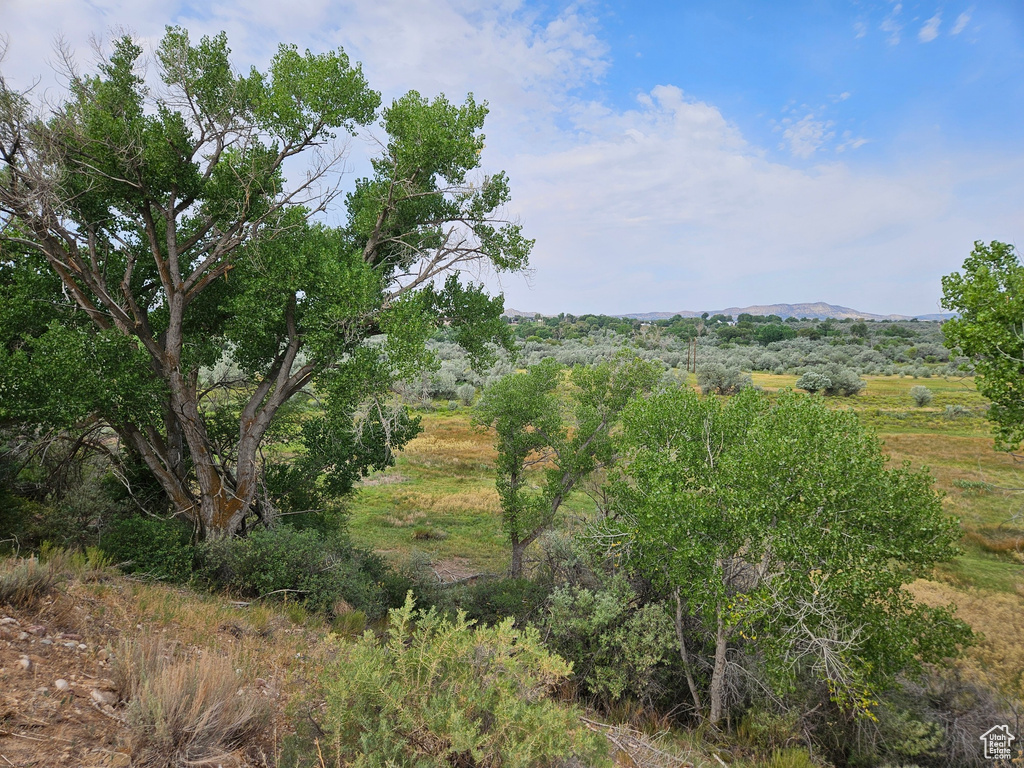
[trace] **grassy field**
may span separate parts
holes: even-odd
[[[1009,694],[1024,701],[1024,524],[1024,491],[1010,490],[1024,488],[1024,460],[994,450],[985,415],[987,404],[968,379],[867,377],[867,388],[857,396],[829,401],[835,408],[852,408],[879,436],[892,461],[930,469],[948,512],[962,520],[964,554],[954,562],[937,568],[931,579],[912,586],[919,599],[936,604],[956,603],[962,616],[979,634],[979,642],[964,663],[975,674],[982,674]],[[382,552],[396,563],[429,563],[441,579],[454,579],[478,573],[500,573],[508,566],[509,552],[503,534],[493,472],[493,435],[472,425],[471,409],[423,412],[424,432],[406,448],[395,467],[366,479],[352,504],[351,531],[355,541]],[[754,383],[769,392],[792,387],[797,377],[754,373]],[[578,492],[566,507],[567,523],[593,506],[589,498]],[[935,399],[927,407],[916,407],[909,389],[919,385],[928,387]]]
[[[494,482],[493,468],[496,455],[491,434],[472,426],[470,409],[422,413],[424,432],[406,447],[395,467],[365,479],[352,505],[351,531],[355,541],[380,551],[397,564],[404,564],[414,557],[427,558],[440,569],[500,572],[507,566],[507,555],[501,527],[500,508]]]
[[[965,556],[945,573],[959,584],[1024,594],[1024,565],[1018,555],[1024,544],[1024,493],[1006,489],[1024,488],[1024,463],[1015,457],[994,450],[985,415],[987,405],[969,379],[867,377],[868,387],[856,397],[829,400],[835,408],[851,408],[878,434],[893,462],[928,467],[950,513],[961,519],[965,532]],[[394,467],[365,480],[352,505],[351,529],[356,540],[402,562],[418,551],[435,560],[458,558],[480,570],[503,571],[507,558],[493,473],[493,435],[473,425],[469,408],[422,413],[424,432],[407,446]],[[769,392],[793,387],[797,377],[754,373],[754,383]],[[916,408],[909,389],[919,385],[928,387],[935,397],[930,405]],[[578,493],[567,510],[585,513],[590,500]]]

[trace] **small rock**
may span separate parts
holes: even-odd
[[[33,625],[26,628],[26,631],[32,634],[37,635],[45,632],[45,626],[41,625]]]
[[[93,685],[98,689],[103,690],[107,690],[112,691],[116,689],[116,685],[113,680],[101,678],[94,681]]]
[[[39,642],[43,645],[52,645],[53,641],[49,638],[44,638]]]
[[[88,649],[87,645],[83,643],[79,643],[77,647],[79,651],[84,651]]]
[[[18,640],[23,641],[29,638],[29,634],[26,632],[22,631],[17,637]]]
[[[54,683],[54,687],[59,691],[66,691],[70,687],[68,681],[62,678],[58,678]]]
[[[63,643],[63,646],[69,648],[73,649],[77,649],[78,645],[78,643],[73,641],[71,641]]]
[[[80,635],[72,633],[61,633],[58,637],[60,639],[80,641],[83,639]]]
[[[45,695],[49,693],[49,688],[44,686],[39,688],[34,691],[38,694]]]
[[[27,656],[23,656],[17,661],[17,666],[21,669],[25,671],[31,671],[33,664],[31,660]]]
[[[117,695],[111,691],[97,689],[93,689],[90,694],[92,700],[101,705],[114,705],[117,701]]]
[[[15,618],[7,616],[3,616],[5,617],[0,618],[0,625],[18,625],[19,623]]]
[[[106,648],[100,648],[97,652],[96,657],[101,661],[106,661],[109,657],[109,653]]]

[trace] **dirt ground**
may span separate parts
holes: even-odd
[[[28,609],[0,604],[0,768],[58,766],[81,768],[127,768],[134,764],[128,748],[128,705],[123,699],[124,673],[117,659],[127,641],[153,635],[186,659],[210,653],[235,660],[246,668],[247,682],[238,694],[266,698],[271,715],[265,731],[244,751],[224,757],[223,768],[274,765],[282,738],[293,729],[284,711],[290,696],[310,686],[322,634],[296,626],[279,612],[233,606],[227,600],[212,601],[170,586],[138,583],[121,576],[110,576],[100,585],[70,580]]]
[[[107,767],[131,765],[129,756],[118,749],[118,731],[122,726],[115,683],[110,678],[111,643],[117,641],[119,630],[96,618],[87,601],[75,600],[63,593],[47,599],[34,611],[0,608],[0,765],[19,766],[61,765]]]

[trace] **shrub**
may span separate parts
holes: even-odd
[[[796,387],[813,393],[820,392],[827,396],[852,396],[861,391],[867,384],[851,369],[843,367],[837,363],[833,363],[825,368],[806,372],[796,381]]]
[[[43,565],[35,558],[23,559],[11,558],[0,562],[0,604],[9,604],[16,607],[29,607],[52,591],[57,579],[57,570],[49,564]]]
[[[925,386],[918,385],[910,388],[910,395],[917,407],[923,407],[931,404],[933,400],[933,393]]]
[[[499,622],[507,618],[513,618],[518,625],[537,615],[550,594],[550,586],[525,578],[504,578],[495,580],[484,580],[467,587],[460,604],[469,619],[490,624]]]
[[[259,735],[266,725],[270,712],[267,701],[242,691],[251,680],[236,670],[233,659],[206,652],[193,659],[177,657],[158,640],[145,637],[125,644],[115,658],[114,678],[121,697],[128,700],[126,715],[127,739],[133,765],[164,768],[238,763],[230,755]]]
[[[696,376],[698,384],[705,395],[712,393],[722,395],[731,395],[750,385],[752,377],[742,374],[739,368],[730,367],[714,362],[709,362],[698,367]]]
[[[466,383],[459,386],[456,390],[456,394],[464,406],[472,406],[476,393],[476,387],[472,384]]]
[[[552,765],[575,757],[587,765],[602,762],[606,747],[602,738],[583,727],[577,710],[551,701],[548,694],[571,673],[571,666],[545,649],[535,628],[515,630],[511,619],[490,627],[476,627],[461,613],[452,621],[433,611],[415,613],[411,594],[403,607],[392,612],[386,639],[380,644],[370,632],[341,653],[338,670],[328,677],[325,728],[339,752],[337,762],[375,768],[386,766],[444,767],[468,765],[516,768]]]
[[[202,572],[212,586],[226,588],[244,597],[255,598],[291,596],[317,612],[331,613],[340,599],[374,617],[382,615],[390,603],[385,583],[390,571],[379,556],[357,549],[343,540],[327,538],[314,530],[297,530],[283,525],[269,530],[256,530],[245,538],[221,540],[204,544],[200,550]]]
[[[811,393],[823,392],[832,386],[831,379],[823,373],[815,371],[809,371],[800,376],[796,383],[796,387]]]
[[[196,550],[191,542],[192,530],[190,526],[181,521],[173,519],[140,517],[129,517],[115,521],[106,529],[99,546],[107,556],[125,572],[149,575],[154,578],[182,582],[189,580],[193,573]]]
[[[607,704],[626,696],[649,702],[657,693],[656,674],[676,648],[674,627],[662,606],[651,604],[636,606],[636,593],[624,577],[614,577],[606,587],[596,590],[568,587],[560,588],[552,594],[546,625],[549,647],[573,663],[577,679],[583,683],[587,692]]]

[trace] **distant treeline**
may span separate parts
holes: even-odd
[[[705,313],[699,317],[684,317],[677,314],[671,318],[649,321],[612,316],[587,314],[579,316],[563,313],[557,316],[526,318],[504,318],[516,327],[516,335],[524,340],[534,336],[541,339],[571,340],[584,338],[596,331],[610,331],[623,336],[647,333],[647,329],[656,329],[657,333],[686,340],[714,334],[721,341],[742,344],[756,343],[766,346],[774,342],[800,337],[813,339],[847,336],[861,343],[878,335],[905,339],[941,334],[941,322],[913,320],[904,321],[790,317],[785,319],[777,315],[762,316],[742,313],[737,316]]]
[[[693,367],[716,366],[733,371],[756,371],[799,376],[807,372],[839,367],[860,375],[902,375],[923,378],[940,375],[960,375],[971,370],[968,359],[952,356],[945,346],[941,322],[916,320],[783,319],[776,315],[756,316],[744,313],[734,318],[725,314],[693,318],[680,316],[654,321],[595,315],[524,318],[507,318],[520,342],[515,354],[502,354],[488,371],[472,371],[467,355],[454,342],[454,330],[441,329],[430,344],[440,363],[439,369],[403,386],[407,401],[427,406],[434,399],[471,401],[475,392],[509,372],[552,358],[564,365],[591,365],[609,360],[625,346],[646,360],[660,361],[666,376],[677,377]]]

